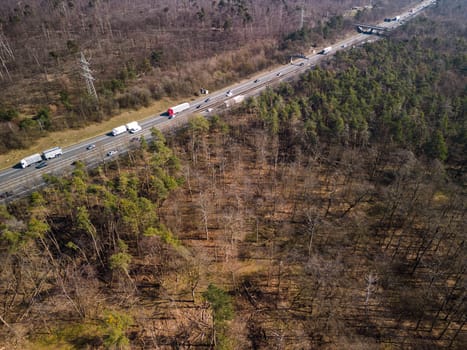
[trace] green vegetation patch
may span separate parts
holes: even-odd
[[[103,324],[98,322],[85,322],[81,323],[69,324],[50,329],[45,335],[35,336],[32,340],[32,348],[37,349],[58,349],[62,350],[75,349],[86,349],[90,347],[97,347],[103,345],[103,337],[105,334],[105,328]]]

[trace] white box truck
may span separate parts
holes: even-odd
[[[224,102],[225,106],[228,108],[236,104],[240,103],[244,101],[245,97],[244,95],[238,95]]]
[[[63,153],[62,149],[59,147],[55,147],[44,151],[42,155],[45,160],[54,158],[62,155]]]
[[[37,153],[30,156],[26,157],[20,161],[20,163],[23,169],[31,165],[39,162],[43,160],[40,154]]]
[[[127,130],[131,133],[135,133],[141,131],[142,129],[142,127],[137,123],[139,122],[134,121],[133,122],[127,123],[126,126]]]
[[[331,52],[332,48],[331,46],[329,47],[324,48],[321,52],[320,50],[320,54],[326,55],[327,54],[330,52]]]
[[[115,136],[119,135],[126,132],[127,130],[126,126],[124,125],[122,125],[117,127],[113,129],[112,130],[112,135]]]

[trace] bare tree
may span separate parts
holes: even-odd
[[[12,80],[9,70],[7,66],[7,62],[10,60],[14,60],[15,58],[12,50],[5,35],[0,30],[0,64],[4,71],[7,75],[10,81],[11,80]],[[0,78],[4,78],[1,68],[0,71]]]
[[[370,272],[365,278],[365,279],[367,283],[366,289],[365,306],[366,311],[368,314],[368,308],[371,296],[374,291],[376,287],[375,286],[378,280],[377,275],[372,272]]]
[[[203,191],[199,193],[198,200],[199,207],[201,211],[202,219],[203,226],[206,238],[206,240],[209,240],[209,235],[208,218],[210,210],[210,199],[208,194],[204,191]]]

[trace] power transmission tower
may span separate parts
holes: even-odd
[[[91,70],[89,66],[90,65],[88,61],[86,59],[83,52],[81,52],[80,66],[81,66],[82,71],[81,75],[85,78],[86,82],[87,91],[90,96],[94,97],[95,100],[98,100],[97,92],[96,91],[93,82],[95,80],[91,73]]]

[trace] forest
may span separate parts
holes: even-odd
[[[30,148],[39,138],[47,137],[50,132],[71,129],[77,129],[106,120],[126,110],[137,109],[161,100],[186,99],[194,96],[202,87],[213,91],[273,65],[287,63],[289,55],[308,50],[313,46],[319,46],[354,29],[351,24],[356,20],[369,21],[382,18],[411,2],[407,0],[378,0],[372,10],[363,9],[346,16],[351,7],[366,5],[366,1],[306,1],[196,0],[163,1],[143,0],[132,1],[116,0],[43,0],[20,2],[13,0],[2,0],[0,4],[0,148],[0,155],[14,149]],[[88,95],[80,63],[81,52],[89,62],[98,96],[97,102]]]
[[[208,119],[194,114],[186,127],[166,135],[153,128],[153,139],[143,140],[126,156],[91,170],[78,162],[70,177],[45,176],[49,186],[29,197],[0,206],[0,347],[11,349],[281,349],[464,349],[467,343],[466,239],[467,35],[462,13],[467,13],[466,2],[445,0],[437,7],[382,40],[340,53],[295,81],[269,89],[235,109]]]

